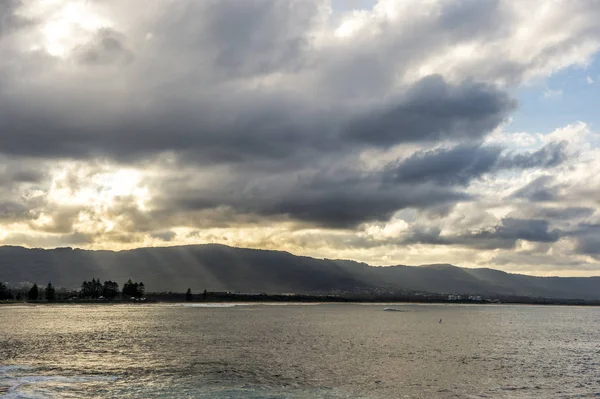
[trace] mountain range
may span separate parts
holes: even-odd
[[[352,261],[321,259],[293,255],[286,252],[238,248],[214,244],[185,246],[140,248],[122,251],[101,251],[66,248],[46,249],[31,249],[13,246],[0,246],[0,280],[12,285],[27,282],[46,284],[49,280],[57,287],[76,288],[84,281],[97,277],[103,280],[113,280],[123,284],[128,278],[144,282],[148,291],[172,291],[182,292],[189,288],[196,292],[206,289],[210,291],[285,293],[316,293],[371,290],[376,289],[421,291],[434,293],[526,296],[554,298],[600,299],[600,277],[539,277],[515,274],[487,268],[472,269],[443,264],[415,266],[396,266],[378,267]]]

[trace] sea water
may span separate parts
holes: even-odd
[[[600,308],[486,305],[392,305],[403,312],[383,312],[389,305],[367,304],[275,304],[148,304],[144,305],[86,305],[0,306],[0,398],[367,398],[577,398],[600,397]]]

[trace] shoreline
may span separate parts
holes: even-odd
[[[297,299],[283,300],[264,298],[253,300],[246,300],[238,298],[198,301],[148,299],[144,301],[118,300],[70,300],[49,302],[45,301],[0,301],[0,307],[23,306],[28,307],[60,305],[65,306],[90,305],[97,306],[134,305],[170,304],[186,305],[206,305],[207,309],[211,305],[239,305],[286,304],[290,305],[347,304],[382,305],[468,305],[474,306],[489,305],[525,305],[548,306],[576,306],[595,307],[600,306],[600,301],[568,300],[558,300],[550,299],[525,301],[527,300],[485,301],[427,300],[423,301],[411,300],[397,300],[391,299],[387,300],[379,299],[375,300],[355,299],[343,299],[329,300],[321,298],[312,298],[308,300]]]

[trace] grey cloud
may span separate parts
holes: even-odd
[[[438,184],[447,185],[466,185],[473,179],[492,171],[502,149],[497,147],[483,147],[467,145],[463,146],[457,146],[450,149],[440,149],[429,151],[417,152],[391,170],[392,178],[395,182],[418,183],[425,181],[432,181]]]
[[[35,209],[44,203],[44,199],[32,194],[44,189],[47,184],[47,174],[43,169],[43,165],[33,160],[24,161],[13,157],[6,158],[0,156],[0,219],[5,222],[19,222],[31,220],[35,217]]]
[[[294,220],[309,222],[321,226],[337,228],[348,228],[370,220],[386,220],[397,210],[408,207],[423,208],[469,200],[469,196],[454,190],[450,187],[445,188],[432,185],[411,186],[407,185],[390,185],[382,183],[380,175],[376,173],[364,176],[350,174],[346,177],[336,176],[321,177],[318,172],[313,172],[302,178],[287,175],[263,177],[257,181],[253,179],[252,175],[240,176],[230,183],[224,183],[222,187],[207,187],[195,188],[192,181],[186,185],[180,182],[164,181],[160,190],[162,194],[151,206],[155,209],[169,210],[167,209],[194,211],[212,209],[222,206],[230,207],[235,212],[243,214],[253,214],[271,217],[288,217]]]
[[[345,135],[354,140],[380,146],[388,146],[403,142],[411,142],[432,141],[446,139],[477,139],[482,137],[501,123],[515,107],[515,102],[505,93],[485,84],[470,82],[465,82],[457,86],[448,85],[441,76],[429,76],[412,85],[396,104],[374,112],[353,122]]]
[[[32,230],[41,232],[67,234],[73,232],[73,226],[77,219],[81,211],[81,207],[61,206],[54,210],[48,215],[50,222],[41,226],[36,224],[32,221],[29,223]]]
[[[31,97],[13,99],[0,97],[4,118],[0,120],[0,150],[24,155],[69,157],[110,156],[119,159],[144,156],[170,150],[186,153],[198,163],[238,163],[242,161],[255,162],[267,158],[283,160],[317,152],[320,157],[360,151],[367,148],[444,138],[460,139],[468,137],[481,137],[499,124],[512,108],[512,103],[504,92],[480,90],[478,85],[468,84],[453,86],[436,77],[423,79],[434,83],[416,83],[430,87],[426,90],[417,89],[415,94],[410,87],[403,101],[388,115],[372,114],[372,110],[351,109],[353,114],[365,115],[357,123],[342,104],[313,104],[312,100],[266,91],[247,92],[243,91],[188,93],[184,90],[176,95],[166,92],[158,97],[141,98],[148,93],[133,91],[105,102],[94,96],[95,89],[85,93],[85,86],[69,89],[58,102],[52,102],[57,90],[48,88]],[[140,109],[135,102],[147,104]]]
[[[266,73],[302,63],[301,56],[309,45],[308,31],[318,13],[318,1],[296,1],[284,2],[269,0],[263,0],[248,2],[236,2],[234,8],[225,2],[212,0],[204,3],[205,11],[210,17],[207,22],[207,35],[201,39],[207,40],[210,46],[217,50],[215,59],[216,65],[238,75],[242,73]]]
[[[209,1],[184,1],[171,4],[168,12],[158,12],[159,17],[152,21],[151,31],[158,51],[168,54],[175,52],[179,58],[197,63],[198,57],[202,57],[203,65],[196,65],[206,71],[210,71],[212,79],[239,78],[245,76],[260,75],[289,69],[293,70],[306,62],[306,52],[309,48],[309,36],[314,25],[318,23],[322,9],[322,2],[316,0],[298,1],[257,0],[248,2],[207,0]]]
[[[440,18],[439,25],[441,29],[453,32],[458,38],[465,39],[471,38],[475,35],[488,34],[492,32],[502,31],[505,26],[500,22],[505,18],[509,17],[503,7],[501,1],[497,0],[489,0],[485,1],[473,0],[463,0],[455,2],[450,2],[444,5]]]
[[[543,219],[562,220],[567,221],[575,219],[587,218],[591,216],[595,213],[596,209],[587,207],[569,207],[547,208],[542,208],[536,207],[535,213],[538,217]]]
[[[176,237],[176,233],[172,231],[165,231],[161,232],[156,232],[151,234],[151,237],[154,238],[167,242],[171,241]]]
[[[16,14],[16,10],[22,5],[22,0],[3,0],[0,4],[0,39],[8,35],[18,28],[27,24],[27,20],[20,16]]]
[[[34,167],[28,166],[25,162],[21,163],[13,159],[12,161],[0,162],[0,184],[4,186],[4,188],[17,184],[24,183],[39,183],[46,177],[46,173],[39,167]]]
[[[539,167],[547,168],[556,166],[564,162],[568,157],[566,150],[568,144],[565,140],[560,142],[553,142],[546,145],[541,149],[531,153],[508,155],[499,160],[499,168],[514,168],[527,169]]]
[[[106,65],[132,62],[134,55],[124,44],[125,39],[123,35],[109,28],[103,28],[97,32],[94,38],[90,42],[83,46],[78,47],[74,49],[74,57],[79,61],[85,64],[92,65]]]
[[[477,238],[488,239],[486,238],[499,239],[509,241],[515,241],[519,239],[534,242],[556,242],[560,237],[560,231],[556,230],[550,231],[548,221],[540,219],[521,219],[505,218],[500,225],[490,231],[482,231],[474,234]]]
[[[456,245],[481,249],[506,249],[513,248],[518,240],[522,240],[540,243],[552,243],[558,241],[561,236],[561,231],[556,229],[550,230],[550,226],[548,221],[540,219],[526,219],[504,218],[499,225],[492,228],[475,231],[449,236],[441,235],[439,230],[435,229],[415,229],[409,237],[404,240],[404,244],[413,244],[418,243],[440,245]]]
[[[519,189],[510,196],[512,198],[523,199],[535,202],[547,202],[554,201],[558,198],[559,192],[559,187],[556,185],[550,186],[554,179],[552,176],[545,175],[537,178],[523,187]]]
[[[24,203],[20,202],[13,201],[7,200],[0,200],[0,221],[19,221],[27,218],[28,216],[29,208]]]
[[[573,231],[569,232],[569,236],[574,238],[576,242],[576,251],[581,254],[590,255],[600,260],[600,224],[594,223],[580,223]]]
[[[388,179],[395,182],[412,183],[418,183],[428,181],[443,185],[461,186],[468,185],[472,180],[489,173],[510,169],[550,168],[558,165],[567,159],[564,143],[551,143],[536,152],[502,155],[503,149],[500,147],[489,147],[477,145],[459,145],[448,149],[444,148],[426,151],[418,151],[398,164],[388,169]],[[536,185],[543,184],[542,180],[526,190],[528,192],[535,189]]]

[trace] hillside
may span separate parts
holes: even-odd
[[[508,273],[491,269],[470,269],[447,265],[373,267],[363,263],[341,260],[324,260],[292,255],[286,252],[246,249],[211,244],[205,245],[135,249],[126,251],[91,251],[67,248],[60,248],[47,250],[8,246],[0,247],[0,280],[12,284],[35,281],[43,284],[50,280],[57,286],[76,288],[84,281],[96,277],[123,282],[130,278],[144,281],[149,291],[183,291],[190,286],[194,291],[205,290],[248,292],[286,292],[305,293],[360,290],[379,287],[383,288],[448,293],[468,293],[591,299],[600,299],[600,277],[579,278],[535,277]]]

